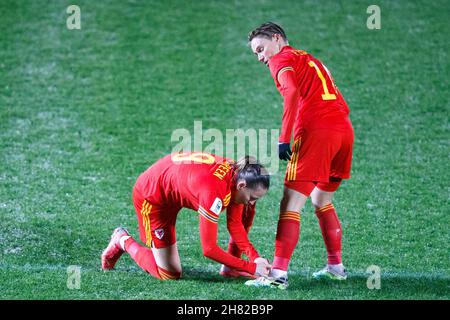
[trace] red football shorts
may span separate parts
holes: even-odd
[[[178,207],[171,207],[166,205],[154,204],[145,199],[134,187],[133,190],[133,203],[137,214],[140,238],[141,241],[149,247],[164,248],[172,245],[176,243],[176,227],[175,229],[177,215],[180,210]]]
[[[336,191],[341,179],[348,179],[350,176],[354,136],[353,129],[350,124],[348,130],[344,131],[337,131],[329,129],[318,129],[310,131],[306,131],[296,138],[293,147],[291,159],[287,166],[285,178],[285,186],[292,189],[296,190],[309,196],[315,184],[322,190],[332,192]],[[303,182],[311,182],[305,185]]]

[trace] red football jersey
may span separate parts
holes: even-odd
[[[203,153],[181,153],[168,155],[158,161],[149,168],[137,179],[136,187],[142,195],[152,203],[164,203],[172,207],[187,208],[198,211],[211,221],[216,222],[221,211],[228,206],[230,200],[233,171],[230,164],[231,161],[219,156]]]
[[[338,130],[342,128],[348,128],[348,119],[349,109],[344,99],[335,85],[333,80],[327,68],[317,59],[303,50],[298,50],[290,46],[284,46],[280,52],[272,57],[269,61],[269,66],[271,74],[279,91],[284,98],[284,110],[280,138],[279,142],[290,142],[293,129],[294,137],[298,137],[303,129],[328,128],[332,128]],[[279,83],[282,76],[291,77],[291,82],[288,77],[283,86]],[[291,83],[293,88],[288,87]]]
[[[189,208],[196,211],[200,214],[200,233],[204,254],[206,251],[208,257],[219,262],[253,274],[256,268],[255,263],[242,260],[230,255],[217,246],[217,224],[220,214],[230,203],[234,189],[232,181],[234,173],[232,165],[233,161],[216,155],[195,152],[189,153],[170,154],[159,160],[138,177],[135,187],[143,197],[151,203],[169,207],[173,209]],[[259,255],[248,240],[245,230],[234,222],[230,223],[236,226],[230,229],[231,237],[239,239],[240,248],[253,259]],[[233,206],[231,212],[238,217],[242,216],[243,206]],[[237,217],[229,221],[239,221]]]

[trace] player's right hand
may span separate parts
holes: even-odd
[[[255,259],[254,262],[257,265],[255,273],[256,276],[268,276],[270,271],[271,271],[272,266],[270,265],[268,260],[264,258],[260,257],[259,257]]]
[[[290,161],[292,153],[291,149],[290,148],[290,143],[280,143],[278,144],[279,152],[279,159],[281,160]]]

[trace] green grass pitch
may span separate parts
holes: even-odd
[[[381,11],[381,30],[370,30],[366,27],[368,1],[85,1],[29,1],[1,0],[0,8],[0,299],[450,299],[449,230],[449,87],[450,1],[377,1]],[[326,255],[318,224],[310,204],[304,210],[300,240],[291,263],[290,286],[287,291],[246,288],[241,280],[226,280],[218,275],[218,264],[203,257],[200,246],[197,213],[187,210],[182,210],[177,225],[179,250],[184,272],[183,279],[175,282],[158,281],[141,271],[129,257],[122,258],[114,272],[101,272],[99,256],[115,226],[126,226],[136,237],[137,223],[131,200],[131,189],[137,176],[153,162],[172,150],[171,134],[177,127],[192,130],[194,120],[202,120],[204,128],[231,129],[278,129],[281,117],[281,99],[265,66],[257,62],[247,46],[246,36],[251,29],[269,19],[284,26],[292,45],[310,52],[327,64],[350,107],[356,136],[352,176],[337,193],[335,202],[343,227],[343,258],[350,277],[345,283],[315,282],[310,275],[325,264]],[[272,258],[284,164],[275,175],[269,195],[260,202],[250,238],[263,255]],[[81,30],[68,30],[66,8],[73,3],[81,8]],[[381,268],[381,289],[368,290],[366,270],[371,264]],[[81,289],[69,289],[67,267],[72,265],[81,267]],[[220,246],[225,247],[228,239],[223,216],[220,220]]]

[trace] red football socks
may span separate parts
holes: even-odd
[[[316,208],[315,212],[318,218],[324,241],[327,250],[328,256],[328,264],[341,264],[341,239],[342,235],[341,226],[335,210],[333,204],[329,203],[331,204],[326,205],[321,208]]]
[[[280,213],[277,230],[275,245],[275,249],[274,260],[272,265],[273,269],[277,269],[287,271],[291,256],[299,239],[300,229],[300,214],[297,212],[289,211]]]

